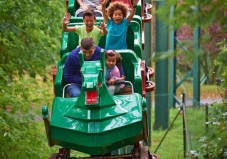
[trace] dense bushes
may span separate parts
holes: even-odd
[[[200,139],[201,144],[202,142],[202,146],[200,150],[204,158],[209,159],[223,159],[227,158],[227,119],[227,103],[225,103],[218,106],[212,106],[210,109],[209,120],[206,124],[208,125],[207,134],[203,136]]]
[[[20,159],[41,158],[48,158],[51,150],[47,145],[46,137],[44,131],[40,129],[42,122],[39,121],[37,114],[41,116],[41,112],[36,110],[41,110],[41,105],[46,104],[52,105],[49,103],[52,96],[52,85],[48,87],[48,83],[44,83],[41,87],[36,79],[37,75],[41,75],[41,80],[47,80],[49,75],[49,66],[54,64],[58,56],[58,50],[60,47],[61,19],[65,10],[64,1],[52,0],[48,1],[44,0],[35,1],[37,0],[13,0],[15,1],[1,0],[0,11],[1,18],[0,27],[0,50],[1,54],[0,59],[0,138],[0,158],[5,159],[12,159],[16,158]]]

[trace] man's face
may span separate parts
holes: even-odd
[[[81,51],[83,52],[84,57],[86,60],[90,60],[95,50],[95,47],[92,47],[89,49],[88,50],[84,49],[81,47]]]

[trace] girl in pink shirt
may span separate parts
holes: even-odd
[[[119,66],[123,66],[120,64],[121,58],[120,54],[117,53],[113,50],[108,50],[105,52],[106,62],[106,73],[105,78],[106,82],[108,85],[108,89],[111,95],[115,95],[113,94],[120,92],[124,86],[123,84],[119,85],[114,85],[116,81],[120,80],[124,80],[126,78],[122,75],[121,70],[123,69],[117,67]],[[118,65],[117,63],[118,61]]]

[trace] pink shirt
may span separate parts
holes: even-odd
[[[129,8],[132,8],[131,0],[111,0],[111,2],[115,2],[118,1],[119,2],[123,2],[123,3],[128,5]]]
[[[115,65],[113,69],[109,72],[109,78],[108,76],[106,80],[108,80],[115,77],[118,78],[120,77],[120,72],[117,66]],[[124,86],[124,84],[122,84],[121,83],[120,88],[123,88]],[[107,71],[108,71],[108,70],[107,69]]]

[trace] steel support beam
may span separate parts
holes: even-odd
[[[173,26],[170,26],[169,33],[169,53],[171,56],[169,58],[169,78],[169,95],[169,100],[168,105],[171,107],[175,107],[176,102],[175,98],[176,92],[176,53],[175,55],[176,44],[175,39],[176,33]],[[170,18],[173,18],[174,16],[174,6],[171,6],[170,9]]]
[[[168,127],[168,118],[169,114],[168,101],[168,59],[162,59],[164,60],[160,60],[156,61],[155,66],[155,79],[156,83],[155,100],[155,118],[154,129],[160,129],[158,128],[167,129]],[[168,35],[167,26],[164,21],[161,20],[159,14],[157,14],[155,20],[156,21],[155,26],[156,30],[155,41],[155,54],[157,57],[167,53],[168,51]],[[163,1],[156,1],[156,10],[157,10],[162,6],[166,4],[166,0],[161,0]]]
[[[198,21],[195,25],[194,32],[194,41],[193,39],[194,45],[194,52],[193,69],[193,106],[196,107],[200,105],[200,71],[199,54],[199,45],[200,33],[200,29],[198,23]],[[196,3],[195,14],[197,14],[199,10],[199,4],[198,0],[195,0]]]

